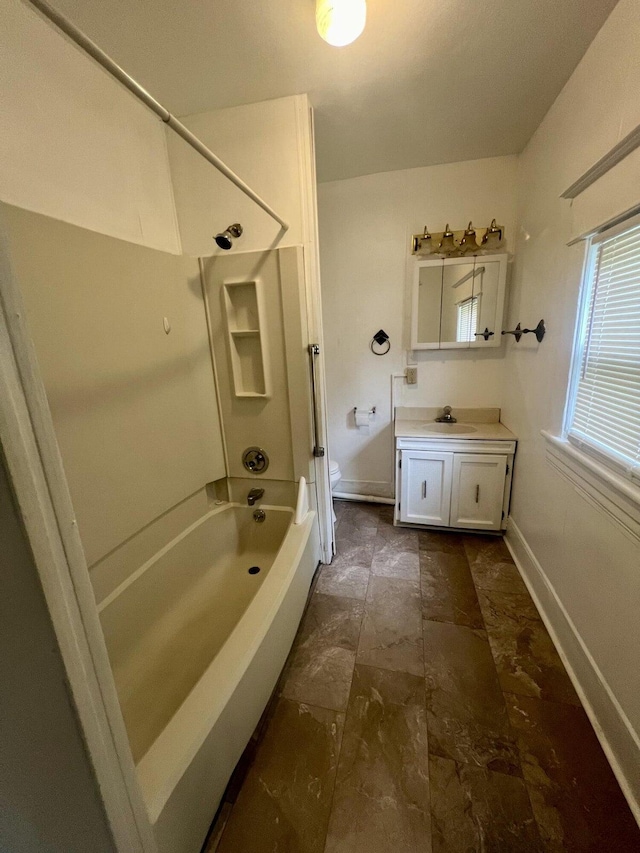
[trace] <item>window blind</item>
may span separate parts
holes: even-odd
[[[477,322],[478,297],[469,297],[458,304],[457,325],[457,332],[456,341],[463,342],[474,341]]]
[[[574,389],[573,409],[568,437],[574,443],[585,445],[604,455],[633,477],[640,479],[640,224],[594,245],[586,313],[583,330],[578,379]]]

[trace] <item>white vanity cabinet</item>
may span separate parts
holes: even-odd
[[[445,526],[449,524],[452,485],[453,453],[421,450],[402,450],[401,455],[401,464],[404,475],[401,479],[401,494],[402,520],[412,523]]]
[[[413,438],[396,438],[397,483],[396,522],[401,524],[422,525],[474,530],[499,531],[505,526],[508,511],[512,471],[516,442],[508,440],[481,440]]]
[[[499,530],[502,525],[502,518],[508,462],[507,455],[466,453],[455,453],[453,457],[453,475],[451,497],[449,526],[461,528],[488,530]]]

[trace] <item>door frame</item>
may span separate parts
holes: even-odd
[[[316,361],[317,371],[316,396],[315,403],[318,422],[319,441],[325,452],[323,457],[315,457],[315,487],[319,526],[322,562],[330,563],[335,552],[335,538],[332,495],[330,479],[330,456],[323,326],[322,314],[317,203],[317,186],[314,131],[314,114],[307,97],[297,99],[296,112],[299,142],[299,165],[301,177],[305,277],[307,302],[307,326],[309,342],[319,344],[320,351]]]
[[[158,853],[153,832],[139,786],[98,615],[88,570],[33,342],[25,321],[26,313],[21,294],[10,264],[6,226],[0,214],[0,442],[12,488],[43,591],[64,666],[70,692],[117,852],[126,853]]]

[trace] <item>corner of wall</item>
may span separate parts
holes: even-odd
[[[169,205],[171,210],[176,242],[176,254],[183,254],[182,241],[182,236],[180,230],[175,194],[174,177],[171,167],[169,152],[168,134],[172,132],[167,125],[163,126],[164,136],[164,156],[165,156],[169,187]]]

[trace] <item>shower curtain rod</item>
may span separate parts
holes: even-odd
[[[63,15],[44,0],[26,0],[95,60],[142,102],[161,118],[161,120],[237,187],[241,191],[251,199],[279,224],[283,231],[287,231],[290,225],[275,212],[273,208],[256,193],[199,139],[134,79],[128,74],[85,34]]]

